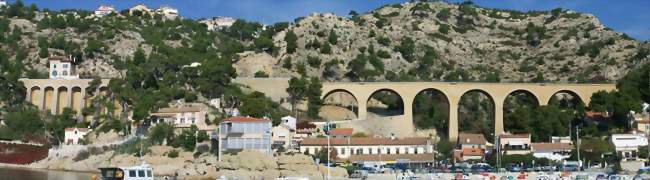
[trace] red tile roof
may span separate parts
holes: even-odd
[[[73,130],[78,129],[79,132],[87,132],[91,130],[87,128],[66,128],[63,130],[68,131],[75,131]]]
[[[601,121],[606,119],[607,115],[601,112],[590,111],[586,111],[585,114],[586,117],[593,120],[597,120]]]
[[[262,119],[247,117],[231,117],[223,120],[223,122],[270,122],[270,120],[268,119]]]
[[[483,149],[475,148],[466,148],[462,150],[462,155],[465,156],[483,156],[485,153]]]
[[[353,133],[353,128],[336,128],[331,130],[330,131],[330,135],[337,136],[341,135],[344,136],[351,136]]]
[[[358,145],[363,146],[363,145],[367,146],[378,145],[426,145],[429,139],[424,137],[418,137],[398,138],[394,139],[386,138],[379,138],[366,137],[362,138],[330,138],[330,145],[338,146],[343,145]],[[306,138],[301,141],[299,145],[306,146],[326,146],[328,143],[326,138]]]
[[[483,135],[484,134],[470,134],[461,133],[458,137],[458,143],[461,144],[477,144],[482,145],[486,144],[486,140]]]
[[[407,160],[411,162],[432,162],[433,160],[433,155],[430,153],[424,153],[422,154],[382,154],[381,157],[379,155],[375,154],[366,154],[350,155],[348,159],[351,162],[378,161],[388,161]]]
[[[527,134],[501,134],[500,137],[503,138],[530,138],[530,134],[526,133]]]
[[[530,150],[537,151],[546,151],[565,150],[572,150],[573,148],[573,146],[571,144],[567,143],[532,143],[531,146],[532,149]]]

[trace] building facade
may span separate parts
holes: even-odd
[[[168,123],[174,125],[175,128],[188,128],[194,125],[200,130],[214,130],[215,128],[207,125],[205,121],[207,114],[207,108],[205,105],[198,103],[190,103],[178,102],[170,107],[160,109],[156,112],[152,113],[150,118],[152,126],[159,123]]]
[[[65,128],[64,139],[64,143],[67,145],[75,145],[79,144],[79,141],[85,138],[85,137],[90,131],[90,129],[86,128]]]
[[[531,135],[529,134],[503,134],[499,136],[499,142],[501,149],[502,152],[507,155],[516,155],[514,154],[522,155],[529,154],[531,151]]]
[[[117,12],[114,7],[111,6],[101,5],[95,10],[95,16],[99,17],[103,17],[108,15],[112,13],[117,13]]]
[[[487,142],[483,135],[484,134],[474,134],[460,133],[456,142],[456,147],[454,151],[454,159],[458,161],[464,161],[476,159],[479,160],[484,158],[486,151]]]
[[[531,150],[533,154],[534,157],[539,158],[544,158],[558,162],[560,162],[570,157],[571,156],[571,152],[573,149],[573,145],[569,143],[532,143],[531,146]]]
[[[619,157],[621,157],[621,161],[634,161],[638,160],[639,147],[648,145],[648,139],[645,135],[637,134],[612,134],[610,138],[610,142],[615,148],[615,150]]]
[[[288,149],[293,147],[297,144],[293,141],[295,131],[290,129],[289,127],[284,125],[285,124],[279,124],[281,125],[276,126],[271,129],[271,135],[272,147],[273,149],[277,149],[281,148]]]
[[[331,149],[337,151],[337,159],[347,159],[353,155],[378,155],[393,154],[416,154],[433,153],[433,144],[431,140],[427,138],[421,137],[395,138],[375,138],[372,137],[368,138],[329,138],[329,145]],[[320,151],[327,148],[328,144],[328,138],[305,138],[300,143],[300,152],[315,155]]]
[[[245,150],[250,150],[260,152],[264,154],[271,155],[271,136],[270,132],[271,128],[271,120],[246,117],[232,117],[223,120],[219,126],[219,158],[221,158],[223,153],[233,152],[237,152]]]

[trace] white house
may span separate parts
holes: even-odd
[[[617,153],[621,158],[622,156],[622,161],[633,161],[637,160],[638,154],[638,150],[640,146],[648,146],[648,140],[645,135],[637,134],[612,134],[610,138],[610,143],[614,146]]]
[[[212,131],[217,127],[208,126],[205,121],[207,112],[207,108],[203,104],[197,103],[190,103],[178,102],[170,107],[164,108],[159,109],[157,112],[151,113],[151,124],[154,125],[158,123],[166,123],[173,124],[177,128],[188,128],[194,125],[200,130]]]
[[[354,155],[358,155],[401,154],[416,154],[433,153],[433,144],[431,140],[425,137],[388,138],[378,138],[371,137],[367,138],[330,138],[329,143],[330,147],[337,152],[337,158],[342,159],[347,159]],[[300,143],[300,151],[303,153],[307,153],[311,155],[315,155],[322,149],[328,146],[328,138],[305,138]]]
[[[568,136],[551,136],[551,143],[563,143],[572,144],[572,141],[570,137]]]
[[[205,24],[206,24],[208,30],[216,30],[230,27],[231,26],[236,22],[236,19],[229,17],[214,17],[211,19],[205,19],[198,22]]]
[[[76,69],[75,59],[73,58],[67,58],[58,56],[54,56],[49,59],[50,68],[48,69],[50,70],[49,75],[50,79],[79,79],[79,75],[77,74]]]
[[[101,5],[95,11],[95,15],[98,17],[103,17],[112,13],[116,13],[117,12],[114,7],[111,6]]]
[[[276,126],[271,129],[271,136],[272,148],[275,149],[282,147],[286,149],[290,148],[294,146],[293,140],[295,132],[288,127],[283,124],[279,124],[281,125]]]
[[[472,159],[483,159],[486,151],[487,142],[483,135],[484,134],[473,134],[461,133],[458,137],[456,148],[453,153],[454,153],[454,159],[457,160],[464,161]]]
[[[531,136],[530,134],[503,134],[499,136],[499,142],[502,152],[503,150],[506,155],[521,154],[520,155],[530,154]]]
[[[281,118],[281,124],[286,126],[291,130],[296,130],[296,120],[297,122],[296,118],[290,116],[286,116]]]
[[[160,14],[167,19],[174,19],[178,17],[178,10],[169,6],[164,5],[162,6],[161,6],[157,9],[155,11],[156,14]]]
[[[143,14],[152,13],[152,10],[147,7],[147,6],[143,4],[139,4],[129,9],[129,13],[132,14],[137,11],[143,12],[141,13]]]
[[[545,158],[558,162],[562,161],[567,158],[569,158],[571,154],[571,150],[573,149],[573,145],[569,143],[532,143],[531,146],[531,150],[533,154],[534,157],[539,158]]]
[[[64,141],[66,145],[75,145],[79,144],[79,140],[84,139],[84,138],[91,130],[87,128],[65,128],[64,139],[66,140]]]
[[[248,150],[256,151],[271,156],[271,139],[270,135],[271,127],[271,120],[267,119],[261,119],[246,117],[230,117],[222,121],[219,126],[219,158],[223,157],[222,154],[230,152],[233,153]]]

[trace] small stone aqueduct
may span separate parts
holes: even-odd
[[[94,79],[32,79],[22,78],[21,80],[26,88],[26,101],[31,103],[36,106],[41,110],[46,110],[51,112],[51,114],[60,114],[64,108],[70,108],[77,113],[78,117],[82,117],[82,109],[88,106],[91,98],[86,95],[90,82]],[[101,79],[101,82],[94,91],[101,93],[105,93],[110,79]]]
[[[478,91],[483,93],[490,97],[494,104],[495,134],[504,133],[503,112],[504,102],[507,96],[516,92],[524,92],[535,97],[540,105],[547,105],[552,96],[560,92],[568,93],[579,98],[583,103],[588,104],[593,93],[600,91],[610,91],[616,89],[615,84],[564,84],[542,83],[476,83],[446,82],[334,82],[332,83],[323,83],[322,94],[321,98],[324,99],[329,95],[336,92],[345,92],[353,96],[357,102],[358,110],[357,115],[358,119],[367,119],[367,103],[373,94],[382,91],[389,91],[394,93],[400,97],[404,103],[404,121],[403,125],[411,129],[415,130],[413,119],[413,103],[416,96],[421,92],[432,90],[442,93],[448,101],[449,107],[449,116],[448,133],[450,140],[455,140],[458,135],[458,112],[459,102],[462,96],[469,92]]]

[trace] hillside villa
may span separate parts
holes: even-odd
[[[103,17],[112,13],[117,13],[117,12],[113,6],[101,5],[94,11],[96,17]]]
[[[222,121],[219,126],[219,151],[218,155],[220,161],[221,160],[222,154],[238,152],[245,150],[250,150],[259,152],[271,156],[271,135],[270,133],[272,124],[270,119],[262,119],[247,117],[230,117]]]
[[[64,139],[64,144],[69,145],[76,145],[80,143],[79,141],[85,138],[85,137],[91,130],[87,128],[65,128]]]
[[[162,108],[155,112],[151,113],[150,120],[152,126],[161,123],[168,123],[179,129],[184,128],[189,128],[194,124],[199,130],[210,131],[214,131],[217,126],[211,126],[207,125],[205,121],[207,117],[207,107],[200,103],[187,103],[180,101],[170,107]]]

